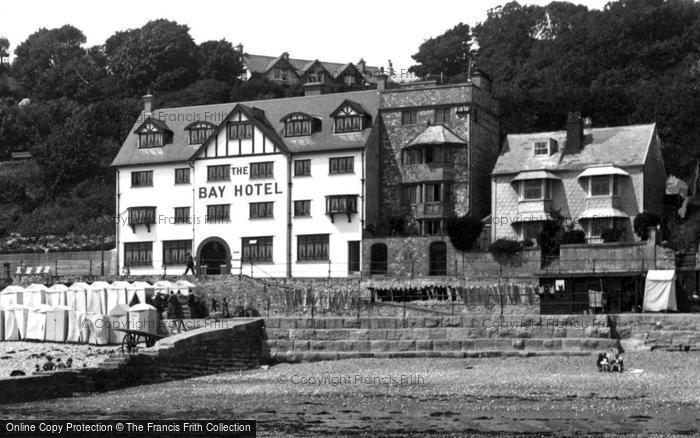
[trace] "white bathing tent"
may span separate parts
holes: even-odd
[[[83,313],[79,313],[75,310],[68,307],[66,307],[66,322],[67,326],[66,331],[66,337],[65,342],[76,343],[83,342],[87,342],[87,336],[84,340],[81,334],[82,327],[80,324],[81,319],[81,315],[86,315]]]
[[[107,291],[110,286],[109,283],[102,281],[96,281],[90,285],[90,287],[87,293],[87,313],[100,314],[107,314]]]
[[[179,292],[184,295],[187,295],[194,292],[196,288],[196,285],[186,280],[179,280],[174,284],[175,290],[176,288],[176,293]]]
[[[53,307],[44,304],[38,306],[32,307],[27,316],[27,326],[25,339],[42,341],[46,340],[46,328],[47,314]]]
[[[643,304],[643,310],[655,312],[664,311],[677,311],[676,290],[675,283],[676,279],[675,270],[649,270],[646,275],[645,290]]]
[[[10,312],[13,314],[11,318],[16,326],[19,338],[23,339],[26,337],[27,329],[27,325],[28,315],[30,307],[23,305],[19,304],[16,304],[5,307],[6,317],[6,324],[9,318],[7,313]],[[6,338],[8,337],[8,331],[6,325]],[[11,331],[9,333],[13,332]]]
[[[24,289],[23,295],[23,304],[30,307],[37,308],[41,305],[46,303],[46,296],[48,289],[44,284],[34,283]]]
[[[128,305],[127,296],[127,290],[132,287],[130,283],[125,281],[113,281],[107,290],[107,298],[106,313],[108,314],[118,305]]]
[[[4,330],[5,332],[5,313],[4,309],[0,308],[0,341],[4,341],[5,339]]]
[[[110,344],[116,344],[121,343],[125,334],[126,333],[114,329],[129,329],[129,307],[124,304],[117,304],[110,312],[108,316],[110,323]]]
[[[0,307],[7,307],[11,305],[19,304],[23,304],[23,296],[24,288],[20,286],[14,285],[9,285],[0,292]]]
[[[66,285],[58,283],[60,284],[55,284],[48,288],[46,295],[46,303],[51,306],[66,306],[66,291],[69,289]]]
[[[70,310],[64,306],[52,306],[51,309],[46,312],[46,319],[45,340],[49,342],[66,342],[68,329],[68,319]]]
[[[174,284],[169,281],[165,280],[160,280],[162,281],[157,281],[153,286],[156,295],[157,294],[163,294],[168,295],[171,291],[175,292],[175,288]]]
[[[137,297],[140,304],[146,304],[147,297],[152,298],[155,294],[154,286],[147,282],[141,281],[136,281],[132,283],[132,288],[127,290],[128,305],[132,303],[134,296]]]
[[[137,330],[154,334],[158,334],[158,326],[159,322],[156,308],[147,304],[140,303],[129,308],[129,316],[128,314],[129,328],[132,330]]]
[[[19,326],[15,317],[15,312],[10,309],[2,309],[1,311],[3,315],[3,336],[2,340],[7,341],[15,341],[20,339]]]
[[[108,344],[110,339],[109,318],[107,315],[97,314],[89,314],[85,316],[89,324],[89,333],[88,342],[91,344],[100,345],[104,345]]]
[[[75,282],[66,291],[66,306],[80,313],[87,313],[87,295],[90,285],[84,282]]]

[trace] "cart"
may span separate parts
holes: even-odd
[[[121,344],[122,353],[134,353],[138,351],[138,344],[143,341],[147,347],[152,347],[156,342],[164,337],[163,336],[144,331],[116,328],[113,330],[118,331],[126,333],[125,334]]]

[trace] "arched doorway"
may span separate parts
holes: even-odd
[[[383,243],[376,243],[371,246],[370,251],[370,274],[375,274],[382,275],[387,273],[388,263],[388,256],[387,245]]]
[[[228,244],[222,239],[218,237],[210,237],[201,242],[197,250],[197,259],[199,263],[199,274],[215,275],[225,273],[230,273],[231,265],[231,253]]]
[[[446,246],[445,242],[436,241],[431,243],[429,247],[429,275],[433,276],[442,275],[447,275],[447,267]]]

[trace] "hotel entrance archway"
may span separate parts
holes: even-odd
[[[228,244],[222,239],[218,237],[210,237],[201,242],[197,250],[197,259],[199,263],[198,268],[200,274],[209,275],[228,274],[231,270],[231,253]]]

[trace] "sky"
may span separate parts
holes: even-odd
[[[411,58],[423,41],[443,33],[460,22],[472,25],[485,20],[489,9],[504,4],[506,0],[439,0],[425,3],[419,2],[387,0],[340,2],[240,1],[205,1],[191,2],[151,0],[90,1],[80,0],[25,0],[0,3],[0,35],[10,40],[12,50],[40,27],[53,28],[71,23],[86,35],[88,46],[101,44],[116,31],[140,27],[151,19],[164,18],[188,25],[195,42],[225,39],[235,44],[242,43],[247,53],[276,56],[286,51],[295,58],[341,62],[356,62],[363,57],[368,65],[387,66],[390,59],[397,74],[414,64]],[[601,9],[609,0],[576,1],[593,9]],[[531,0],[520,3],[546,5],[552,0]]]

